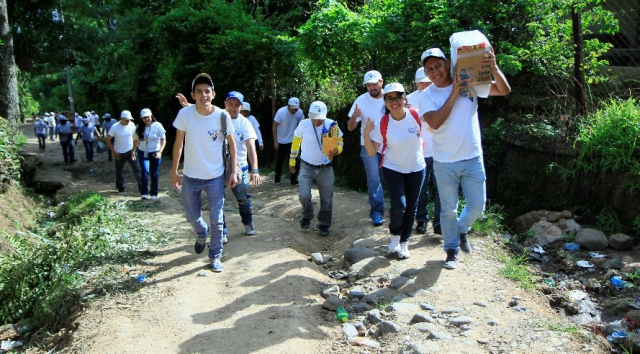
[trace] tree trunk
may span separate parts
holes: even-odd
[[[271,97],[271,107],[272,113],[271,118],[275,117],[275,114],[278,107],[277,106],[277,92],[276,88],[275,67],[275,59],[272,59],[271,63],[270,64],[270,75]]]
[[[571,12],[574,47],[574,91],[577,111],[580,116],[585,116],[587,112],[587,107],[586,84],[584,72],[582,67],[583,65],[583,59],[584,43],[582,34],[581,11],[576,9],[576,6],[572,6]]]
[[[19,127],[20,112],[18,96],[17,73],[13,49],[13,43],[11,31],[8,20],[7,9],[7,4],[6,0],[0,0],[0,37],[2,44],[0,47],[0,116],[7,119],[16,132]]]

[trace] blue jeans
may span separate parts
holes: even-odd
[[[141,170],[141,194],[145,195],[158,196],[158,186],[159,170],[162,158],[155,158],[155,152],[148,154],[141,150],[137,150],[137,156],[138,160]],[[149,193],[149,177],[151,180],[151,189]]]
[[[90,141],[82,140],[85,149],[86,157],[89,162],[93,162],[93,141]]]
[[[405,174],[389,169],[383,167],[381,171],[386,181],[391,204],[390,211],[390,215],[389,230],[392,235],[400,235],[400,242],[407,242],[412,232],[420,190],[424,180],[425,174],[424,169],[419,171]]]
[[[441,201],[441,226],[444,242],[444,250],[459,249],[460,234],[468,232],[473,224],[484,210],[486,199],[486,179],[482,156],[471,159],[449,163],[434,162],[434,171]],[[460,187],[465,201],[465,205],[458,219],[457,210]]]
[[[315,167],[303,161],[302,161],[298,177],[299,187],[299,199],[303,207],[302,217],[306,219],[312,219],[314,215],[311,190],[314,180],[318,188],[320,197],[320,210],[318,214],[318,222],[319,226],[323,226],[330,227],[332,222],[332,205],[334,186],[334,172],[332,166],[319,167]]]
[[[205,180],[184,176],[181,191],[187,221],[191,224],[198,237],[205,237],[210,233],[210,246],[208,256],[213,259],[222,257],[223,241],[222,243],[223,221],[224,187],[224,174],[216,178]],[[207,227],[206,223],[202,218],[202,191],[204,191],[210,206],[210,220],[211,228]]]
[[[433,227],[440,226],[440,214],[441,210],[439,194],[433,170],[433,157],[426,157],[425,160],[426,165],[425,172],[425,176],[418,202],[418,205],[416,213],[416,222],[428,222],[429,218],[428,210],[429,194],[429,182],[433,177],[434,185],[434,212]]]
[[[231,189],[237,201],[242,223],[245,225],[252,223],[251,195],[247,193],[250,180],[249,175],[248,166],[244,167],[242,170],[242,179],[235,187]],[[246,202],[242,202],[243,199]]]
[[[383,178],[384,178],[380,172],[380,168],[379,166],[381,157],[380,153],[373,156],[368,155],[366,150],[363,145],[361,148],[360,157],[362,158],[367,180],[367,186],[370,208],[370,218],[373,220],[378,217],[382,218],[384,216],[385,208],[385,204],[383,190]]]

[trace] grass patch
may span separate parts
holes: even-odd
[[[26,324],[34,331],[43,329],[54,331],[60,327],[66,319],[76,312],[82,299],[81,295],[83,286],[86,282],[85,274],[96,269],[110,269],[128,263],[135,263],[143,258],[142,251],[154,246],[166,244],[165,236],[155,234],[142,224],[138,218],[126,208],[126,203],[111,203],[98,193],[80,193],[73,196],[57,210],[58,217],[53,220],[43,220],[37,227],[23,235],[4,235],[16,252],[0,256],[0,322]]]
[[[574,324],[556,323],[549,322],[549,321],[540,320],[531,324],[535,327],[542,328],[556,332],[572,334],[576,334],[580,333],[580,328]]]
[[[526,253],[518,257],[510,257],[503,254],[498,257],[499,261],[503,263],[504,267],[500,270],[500,274],[507,278],[519,283],[519,286],[524,289],[534,289],[536,287],[533,274],[528,269],[527,257]]]

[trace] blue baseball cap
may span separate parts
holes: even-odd
[[[235,98],[238,99],[241,104],[243,103],[244,96],[240,93],[236,91],[232,91],[228,93],[225,99],[225,101],[231,98]]]

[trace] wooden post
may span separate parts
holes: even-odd
[[[583,59],[584,43],[582,33],[581,13],[574,4],[571,8],[572,27],[574,46],[574,95],[576,103],[576,108],[579,115],[584,117],[587,113],[587,105],[586,84],[584,71],[582,67],[583,63]]]

